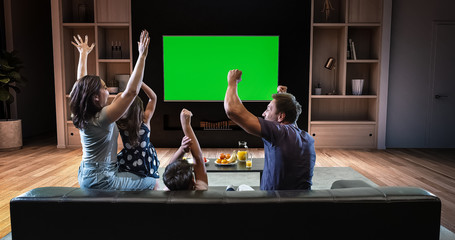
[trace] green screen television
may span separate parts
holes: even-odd
[[[238,69],[243,71],[242,80],[239,84],[238,91],[239,96],[242,101],[270,101],[277,88],[278,82],[279,36],[187,36],[163,35],[164,97],[164,101],[195,101],[210,102],[223,101],[227,86],[227,75],[229,70]]]

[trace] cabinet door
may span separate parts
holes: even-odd
[[[97,13],[97,23],[129,23],[130,15],[130,11],[131,13],[130,7],[129,0],[97,0],[96,3]]]
[[[68,134],[67,132],[68,140],[68,146],[73,147],[80,147],[81,145],[80,130],[73,126],[73,124],[68,124]],[[122,149],[123,147],[123,143],[121,138],[120,135],[119,135],[117,139],[118,149]]]
[[[68,134],[67,132],[68,138],[68,145],[71,146],[81,146],[80,134],[79,129],[78,129],[71,124],[71,126],[68,126]]]
[[[349,125],[333,125],[313,125],[311,129],[311,134],[314,138],[316,147],[352,147],[359,148],[366,147],[370,148],[375,146],[375,125],[359,125],[355,124]]]

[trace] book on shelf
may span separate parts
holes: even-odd
[[[348,39],[347,50],[347,58],[348,60],[352,59],[352,51],[351,47],[352,43],[352,39]]]
[[[350,56],[350,59],[357,60],[356,52],[355,48],[355,44],[353,40],[352,42],[352,39],[349,39]]]

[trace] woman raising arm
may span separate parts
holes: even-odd
[[[80,52],[80,59],[78,69],[78,79],[70,95],[70,106],[73,116],[73,123],[80,130],[81,140],[83,151],[83,157],[79,171],[79,183],[82,188],[89,188],[123,190],[131,190],[154,189],[157,179],[149,177],[140,177],[131,173],[123,172],[118,172],[117,153],[117,147],[118,129],[114,122],[120,118],[127,110],[139,92],[141,86],[150,39],[147,31],[142,31],[138,45],[139,56],[132,74],[125,91],[120,95],[116,101],[109,105],[106,104],[109,96],[105,83],[99,76],[87,75],[87,59],[88,55],[95,45],[88,47],[88,38],[84,42],[79,36],[79,41],[73,42]]]

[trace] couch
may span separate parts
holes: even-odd
[[[156,191],[122,192],[118,191],[84,190],[79,188],[63,187],[47,187],[34,189],[10,200],[12,234],[13,240],[32,239],[183,239],[221,239],[231,238],[240,239],[269,239],[273,238],[286,239],[439,239],[441,203],[438,197],[421,188],[409,187],[373,187],[361,181],[342,181],[333,182],[332,189],[303,191],[271,191],[227,192],[221,187],[210,187],[208,191],[178,191],[174,192]]]

